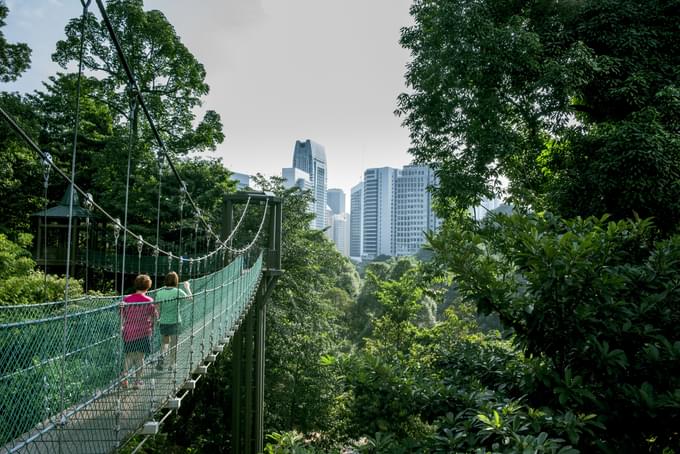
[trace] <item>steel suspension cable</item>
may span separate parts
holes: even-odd
[[[180,191],[180,221],[179,244],[179,249],[178,253],[180,258],[179,261],[179,267],[180,267],[178,272],[181,274],[181,270],[182,254],[183,251],[182,246],[183,222],[183,216],[184,198],[186,191],[183,185]]]
[[[236,225],[230,233],[229,235],[223,242],[225,245],[230,243],[234,236],[238,230],[244,218],[249,206],[251,199],[250,195],[246,202],[246,204],[242,213]]]
[[[147,107],[136,80],[133,74],[119,40],[107,13],[102,0],[95,0],[102,16],[102,18],[111,38],[130,85],[134,90],[140,105],[162,154],[167,161],[173,173],[181,186],[186,186],[178,172],[171,159],[167,148],[159,132]],[[200,215],[201,211],[187,190],[187,198],[194,209],[199,215],[201,220],[205,226],[221,244],[218,236],[214,233],[205,219]]]

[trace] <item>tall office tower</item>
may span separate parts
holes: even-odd
[[[336,188],[332,188],[327,190],[327,202],[334,214],[341,214],[345,213],[345,194],[343,190]]]
[[[363,229],[362,258],[372,259],[380,255],[394,255],[395,244],[394,231],[394,194],[397,170],[389,167],[367,169],[364,173],[363,192]]]
[[[362,253],[362,229],[363,183],[361,182],[351,189],[350,205],[351,213],[350,211],[349,248],[349,253],[350,257],[360,260]]]
[[[433,212],[431,195],[427,188],[436,183],[433,171],[427,166],[406,165],[397,175],[395,189],[395,221],[394,225],[395,243],[395,255],[411,255],[416,253],[425,242],[424,232],[437,230],[440,222]]]
[[[349,246],[347,242],[348,216],[345,212],[340,214],[334,214],[332,220],[332,239],[340,253],[345,256],[349,256]]]
[[[314,198],[313,211],[315,216],[311,226],[317,229],[322,229],[326,227],[326,205],[327,172],[326,157],[324,147],[308,139],[303,141],[298,140],[295,144],[293,160],[293,167],[302,170],[308,174],[312,185],[312,194]]]

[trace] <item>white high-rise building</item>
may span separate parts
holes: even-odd
[[[326,156],[324,147],[319,144],[308,139],[303,141],[298,140],[295,144],[293,160],[293,167],[302,170],[308,174],[312,187],[312,195],[314,199],[313,210],[315,217],[312,223],[312,227],[319,229],[323,229],[327,226],[326,219],[326,211],[327,203],[326,199],[327,181],[327,171]]]
[[[327,202],[334,214],[340,214],[345,213],[345,192],[341,189],[336,188],[332,188],[327,190]]]
[[[440,221],[435,215],[432,209],[432,197],[427,188],[436,184],[434,173],[428,166],[422,166],[408,165],[398,172],[395,188],[395,215],[394,224],[395,246],[395,255],[414,255],[425,242],[425,232],[437,230],[440,225]]]
[[[388,167],[367,169],[364,173],[363,189],[362,230],[363,235],[362,244],[362,258],[372,259],[380,255],[394,255],[395,248],[394,225],[394,215],[395,205],[394,201],[396,181],[398,170]]]
[[[348,237],[347,233],[349,225],[348,215],[345,213],[340,214],[334,214],[332,218],[332,239],[340,253],[345,256],[349,256],[349,250]]]
[[[283,184],[286,189],[296,186],[302,190],[312,190],[312,185],[309,174],[302,170],[295,168],[282,168],[282,177],[284,180]]]
[[[324,227],[326,236],[332,241],[333,239],[333,226],[334,228],[333,220],[333,216],[334,216],[333,212],[329,206],[326,206],[325,215],[325,225]]]
[[[353,259],[360,260],[362,255],[362,225],[363,203],[363,182],[360,183],[351,188],[350,207],[349,250],[349,254]]]

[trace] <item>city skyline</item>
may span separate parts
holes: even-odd
[[[357,260],[371,260],[380,255],[399,256],[416,254],[425,242],[425,232],[437,230],[442,224],[434,212],[430,187],[437,184],[437,180],[430,166],[406,165],[401,168],[382,167],[365,169],[361,182],[351,188],[349,205],[346,205],[346,193],[341,188],[327,188],[326,177],[329,169],[326,164],[326,155],[324,146],[309,139],[296,140],[293,150],[293,166],[280,169],[285,188],[295,187],[310,191],[312,199],[307,210],[315,215],[311,222],[311,228],[322,230],[342,254]]]
[[[281,168],[290,166],[290,144],[307,137],[325,145],[328,158],[328,187],[339,187],[348,195],[366,168],[383,166],[400,167],[410,162],[408,132],[393,113],[397,106],[397,96],[406,90],[403,80],[408,53],[399,46],[400,28],[411,24],[408,0],[345,1],[305,0],[282,2],[274,0],[206,0],[188,14],[187,4],[178,0],[145,0],[145,9],[160,9],[173,25],[183,42],[205,67],[211,91],[197,115],[209,108],[221,114],[226,139],[211,156],[221,157],[229,171],[252,175],[259,172],[269,176],[278,175]],[[9,42],[26,42],[33,50],[31,67],[16,83],[4,84],[6,90],[31,93],[59,69],[49,58],[57,40],[62,39],[67,21],[80,15],[80,3],[61,0],[8,0],[9,14],[4,32]],[[211,39],[205,39],[206,28],[211,29]]]

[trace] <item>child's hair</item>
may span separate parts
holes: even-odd
[[[144,274],[139,274],[136,278],[134,282],[134,287],[136,291],[145,291],[150,289],[152,285],[152,281],[151,279],[148,275]]]
[[[172,271],[165,276],[164,285],[170,287],[177,287],[179,282],[179,278],[176,272]]]

